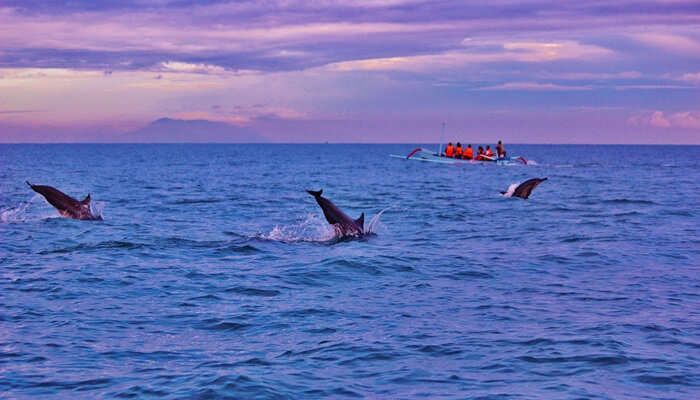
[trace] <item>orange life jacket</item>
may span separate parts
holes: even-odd
[[[445,151],[445,155],[448,157],[453,157],[454,154],[454,150],[452,145],[448,145]]]
[[[464,150],[463,157],[465,159],[472,159],[473,157],[473,148],[469,147],[468,147]]]
[[[492,150],[490,148],[488,149],[487,150],[485,155],[491,157],[493,157],[494,154]]]
[[[455,152],[455,156],[461,158],[461,157],[463,153],[463,148],[461,146],[457,146]]]

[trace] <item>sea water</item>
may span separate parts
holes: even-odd
[[[509,153],[535,161],[534,165],[497,166],[490,163],[447,165],[388,158],[389,153],[408,154],[416,145],[0,145],[0,398],[209,398],[304,399],[308,398],[655,399],[691,399],[700,397],[700,146],[597,146],[505,145]],[[354,219],[364,212],[375,234],[358,239],[339,240],[306,189],[318,190]],[[65,220],[25,182],[53,186],[78,199],[90,193],[94,209],[105,221]],[[549,177],[525,200],[501,196],[510,185],[535,177]]]

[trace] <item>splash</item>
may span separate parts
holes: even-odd
[[[365,230],[367,234],[376,234],[377,232],[377,228],[378,228],[384,225],[380,223],[380,218],[383,213],[388,210],[392,208],[394,206],[390,206],[382,210],[372,218],[372,219],[367,226],[366,230]]]
[[[267,234],[260,234],[256,236],[259,239],[289,243],[300,242],[332,242],[339,239],[352,239],[352,237],[347,237],[341,230],[334,226],[329,224],[320,216],[316,214],[309,214],[299,223],[288,225],[275,225],[273,229]],[[367,225],[365,232],[366,235],[372,235],[376,234],[378,228],[382,227],[380,220],[382,214],[394,206],[390,206],[382,210],[376,215],[372,219]]]
[[[9,208],[0,212],[0,222],[23,222],[28,220],[30,216],[29,209],[32,203],[39,199],[43,199],[39,194],[35,194],[29,201],[21,203],[19,206],[13,208]]]
[[[518,182],[510,185],[505,193],[503,193],[503,196],[506,197],[512,197],[513,194],[516,188],[519,186],[520,182]]]
[[[38,202],[50,205],[44,198],[44,197],[38,194],[34,194],[33,197],[17,206],[0,211],[0,222],[8,223],[34,221],[43,220],[49,218],[62,218],[58,212],[53,207],[49,208],[42,208],[39,212],[32,207],[33,204]],[[104,219],[103,213],[105,204],[104,202],[90,203],[90,210],[93,215]]]
[[[315,214],[308,214],[304,220],[298,223],[289,225],[275,226],[268,234],[258,234],[258,238],[266,240],[284,242],[325,242],[333,240],[336,236],[335,230],[326,221]]]
[[[26,220],[27,212],[28,207],[30,206],[30,202],[26,202],[28,203],[24,203],[17,207],[4,210],[0,213],[0,221],[5,222],[21,222]]]
[[[98,217],[104,220],[104,214],[103,214],[105,203],[103,202],[96,202],[90,204],[90,210],[93,216]]]

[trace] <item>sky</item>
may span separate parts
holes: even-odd
[[[370,0],[266,0],[262,1],[126,0],[120,2],[88,0],[0,0],[0,142],[111,142],[160,118],[215,121],[257,132],[272,142],[328,142],[431,143],[439,140],[443,121],[446,139],[489,143],[500,139],[513,143],[583,143],[700,144],[700,0],[615,1],[611,0],[494,1]]]

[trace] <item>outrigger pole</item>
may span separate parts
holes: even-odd
[[[438,156],[442,156],[442,148],[444,136],[445,128],[445,124],[446,123],[442,122],[442,129],[441,133],[439,149]]]

